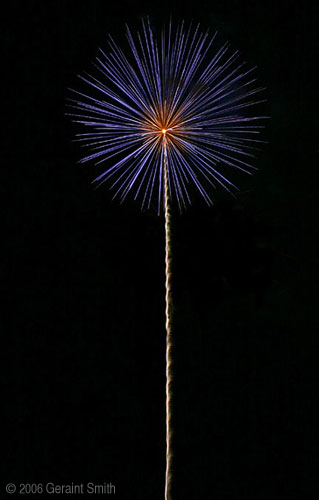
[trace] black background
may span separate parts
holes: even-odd
[[[318,442],[315,437],[318,415],[318,182],[318,138],[314,127],[319,104],[316,91],[318,11],[301,1],[195,1],[187,6],[177,1],[148,3],[121,1],[10,2],[2,37],[12,56],[4,78],[10,82],[9,92],[2,96],[11,111],[2,118],[13,145],[8,154],[3,154],[4,166],[10,173],[8,216],[11,231],[9,269],[12,289],[9,295],[9,368],[5,379],[11,393],[6,405],[9,415],[9,451],[3,460],[8,468],[7,483],[114,483],[118,499],[164,499],[165,433],[164,219],[152,212],[141,212],[138,204],[112,202],[106,186],[94,191],[90,183],[96,173],[93,165],[80,165],[81,150],[73,140],[75,128],[65,116],[68,88],[77,85],[77,74],[89,69],[98,47],[105,47],[108,32],[122,39],[125,21],[135,29],[141,16],[149,15],[158,26],[172,14],[174,19],[193,19],[220,31],[220,36],[242,52],[251,66],[257,64],[259,81],[267,87],[267,112],[271,116],[264,137],[269,142],[257,159],[258,174],[240,179],[241,191],[236,200],[221,192],[213,209],[195,200],[193,208],[182,216],[173,210],[174,294],[174,464],[173,499],[289,500],[318,498]]]

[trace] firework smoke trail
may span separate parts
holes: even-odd
[[[130,193],[142,199],[142,208],[150,209],[154,200],[157,206],[157,213],[165,212],[166,331],[166,457],[165,500],[171,500],[172,450],[171,400],[172,370],[172,330],[170,211],[171,202],[176,202],[181,212],[191,203],[191,186],[195,189],[208,205],[212,205],[211,190],[219,186],[230,192],[237,188],[228,178],[227,171],[235,170],[251,174],[255,168],[251,163],[258,144],[264,142],[257,138],[263,126],[258,122],[266,117],[247,113],[253,106],[266,101],[255,98],[265,88],[255,87],[256,79],[250,75],[255,68],[247,69],[244,62],[240,62],[238,51],[231,51],[228,42],[212,52],[212,48],[216,35],[200,32],[199,26],[186,28],[183,21],[173,33],[172,23],[162,31],[160,39],[156,39],[149,22],[143,22],[143,29],[135,38],[127,27],[128,55],[124,53],[110,36],[108,53],[101,51],[96,63],[97,76],[89,75],[79,77],[91,89],[89,93],[72,90],[75,96],[69,103],[74,112],[69,113],[74,122],[90,130],[77,135],[77,140],[90,149],[90,153],[84,156],[80,162],[92,161],[97,165],[105,164],[104,168],[94,181],[98,186],[107,181],[115,192],[113,197],[119,197],[122,203]]]
[[[166,309],[165,313],[166,317],[166,463],[165,486],[165,500],[171,500],[171,464],[172,460],[171,447],[172,437],[171,418],[172,378],[172,360],[171,356],[172,346],[171,317],[172,316],[171,279],[172,272],[171,269],[171,233],[170,222],[171,224],[170,208],[167,163],[167,154],[165,132],[163,133],[163,140],[164,154],[164,192],[165,198],[164,202],[165,218],[165,254],[166,296]]]

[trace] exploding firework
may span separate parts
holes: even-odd
[[[108,180],[117,197],[123,201],[130,192],[142,199],[142,207],[150,208],[152,200],[156,201],[158,213],[165,207],[165,187],[164,154],[166,149],[167,179],[170,199],[176,201],[181,210],[191,203],[190,188],[194,187],[208,204],[212,204],[212,189],[218,185],[231,192],[237,188],[227,177],[233,168],[251,174],[255,167],[251,163],[257,143],[263,142],[255,138],[263,126],[259,123],[263,116],[247,116],[247,109],[263,101],[255,98],[256,94],[265,89],[254,87],[255,79],[250,76],[255,68],[246,69],[246,62],[240,62],[239,51],[231,51],[228,42],[213,52],[213,45],[216,35],[200,32],[199,26],[185,29],[183,23],[173,32],[171,23],[161,33],[160,40],[156,39],[149,22],[143,22],[143,31],[134,38],[131,31],[127,28],[129,48],[127,57],[110,36],[108,53],[101,50],[95,64],[97,75],[79,76],[90,89],[90,93],[73,92],[78,96],[69,104],[78,110],[72,114],[74,120],[92,130],[78,134],[77,139],[90,149],[90,153],[83,158],[82,162],[93,161],[97,164],[105,164],[105,169],[93,182],[100,184]]]
[[[171,499],[172,444],[171,401],[172,397],[171,254],[170,203],[175,200],[181,212],[191,201],[191,188],[195,188],[208,205],[212,204],[211,194],[218,185],[231,192],[237,187],[227,177],[233,168],[250,174],[254,169],[251,159],[258,143],[263,142],[255,137],[263,127],[260,123],[264,116],[250,116],[246,113],[254,105],[264,102],[254,96],[265,89],[254,87],[256,79],[250,76],[255,68],[247,69],[245,63],[240,61],[238,51],[232,52],[228,43],[213,51],[213,45],[216,35],[201,32],[199,26],[186,29],[183,22],[174,32],[171,22],[157,40],[148,21],[143,23],[142,32],[134,37],[127,27],[128,52],[127,56],[110,36],[108,54],[101,50],[96,62],[97,75],[79,76],[91,90],[87,93],[72,90],[76,95],[69,104],[77,111],[71,113],[73,120],[91,130],[78,134],[77,139],[90,149],[90,153],[80,161],[106,165],[101,174],[93,181],[99,185],[108,180],[117,197],[123,201],[131,191],[135,198],[142,197],[142,207],[150,208],[153,199],[159,214],[163,210],[165,215],[166,333],[166,455],[165,500]]]

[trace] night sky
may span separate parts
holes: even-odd
[[[1,39],[10,52],[10,64],[5,73],[10,89],[2,96],[11,113],[1,117],[13,146],[2,155],[2,166],[12,177],[8,186],[9,260],[3,264],[10,278],[5,311],[9,320],[6,382],[10,395],[7,401],[9,448],[3,459],[8,470],[4,483],[68,484],[111,483],[116,487],[115,499],[164,499],[165,449],[165,357],[164,220],[153,211],[141,212],[139,203],[129,201],[121,206],[104,186],[95,191],[91,184],[97,171],[93,164],[78,164],[82,152],[73,139],[77,129],[65,115],[68,89],[79,84],[76,75],[89,70],[99,47],[106,47],[108,32],[122,41],[126,22],[135,30],[146,14],[157,27],[170,18],[192,20],[219,32],[221,41],[228,40],[257,71],[258,82],[267,87],[265,111],[270,117],[263,137],[268,143],[255,161],[259,171],[253,177],[241,176],[237,182],[242,190],[235,199],[223,192],[217,193],[215,207],[209,208],[198,198],[183,216],[173,209],[174,388],[174,463],[173,500],[268,500],[317,499],[319,495],[318,468],[319,443],[315,438],[319,418],[318,231],[318,93],[315,88],[318,69],[318,10],[306,2],[230,0],[206,2],[198,0],[187,6],[183,2],[75,1],[11,1]]]

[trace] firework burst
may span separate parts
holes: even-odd
[[[212,204],[211,189],[220,186],[230,192],[237,187],[228,179],[227,171],[234,169],[252,174],[251,159],[258,143],[262,142],[255,137],[263,126],[258,123],[264,116],[248,116],[246,110],[263,101],[255,98],[256,94],[265,89],[255,87],[255,78],[250,77],[253,69],[246,69],[245,62],[239,62],[239,51],[231,52],[228,42],[213,52],[212,47],[215,37],[200,31],[199,26],[185,29],[183,22],[173,33],[171,22],[161,33],[159,41],[155,37],[148,21],[143,23],[142,32],[134,38],[127,27],[127,37],[130,49],[128,58],[110,36],[108,53],[101,51],[95,65],[99,76],[88,75],[79,77],[90,87],[90,94],[74,91],[76,97],[69,103],[76,111],[71,114],[72,120],[92,130],[78,134],[77,140],[90,149],[90,153],[83,158],[82,162],[92,161],[105,166],[101,174],[93,181],[99,185],[108,180],[122,202],[131,191],[135,198],[142,197],[142,207],[150,208],[153,199],[156,203],[158,214],[163,210],[165,215],[166,359],[166,453],[165,500],[171,500],[172,452],[172,432],[171,411],[172,389],[172,334],[171,319],[172,313],[171,284],[171,229],[170,202],[175,200],[181,210],[191,203],[190,188],[195,188],[208,204]]]
[[[157,41],[148,20],[142,25],[142,33],[134,37],[127,27],[127,38],[129,46],[128,58],[110,36],[108,53],[101,50],[95,64],[97,75],[79,76],[90,88],[90,94],[74,91],[76,96],[70,103],[77,111],[71,115],[75,121],[92,130],[78,134],[77,139],[90,149],[90,153],[83,158],[82,162],[92,161],[105,166],[101,174],[93,181],[99,185],[108,180],[117,197],[123,201],[130,192],[142,199],[142,207],[150,208],[152,200],[156,201],[158,213],[165,207],[164,153],[167,158],[167,179],[170,199],[176,201],[181,211],[191,202],[190,187],[194,186],[208,204],[212,204],[211,190],[218,185],[231,192],[237,188],[228,178],[229,170],[235,169],[252,174],[251,159],[259,141],[256,137],[263,125],[259,124],[263,116],[247,116],[247,108],[264,101],[254,97],[264,89],[254,87],[255,81],[251,74],[255,68],[247,69],[245,62],[240,62],[238,51],[231,51],[228,42],[214,51],[213,46],[216,34],[202,33],[199,26],[186,29],[183,22],[173,33],[171,22]]]

